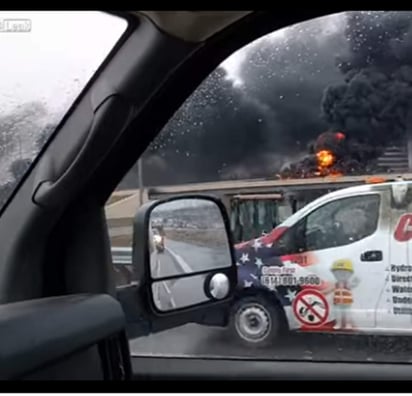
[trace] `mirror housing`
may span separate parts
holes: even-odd
[[[162,318],[171,318],[175,326],[190,322],[201,322],[207,311],[228,309],[237,285],[237,269],[229,218],[222,202],[215,197],[202,195],[184,195],[150,202],[139,208],[134,219],[133,230],[133,268],[139,288],[139,294],[144,300],[142,306],[150,306],[150,312],[146,312],[153,322]]]

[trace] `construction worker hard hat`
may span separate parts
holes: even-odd
[[[341,259],[334,262],[333,262],[331,270],[333,271],[338,270],[344,270],[348,271],[353,272],[353,265],[350,259]]]

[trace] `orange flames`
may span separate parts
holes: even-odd
[[[318,152],[317,151],[316,155],[318,163],[318,166],[323,169],[324,168],[328,168],[332,166],[334,164],[335,160],[335,155],[329,150],[322,150]]]
[[[278,175],[276,175],[277,178],[286,179],[299,178],[322,177],[326,177],[337,178],[343,176],[341,169],[342,156],[345,154],[346,134],[343,132],[333,132],[329,131],[320,134],[317,138],[312,147],[316,153],[314,158],[312,152],[309,158],[295,164]]]
[[[333,151],[326,149],[322,149],[316,152],[317,165],[317,169],[316,176],[321,176],[326,177],[324,176],[338,177],[342,176],[342,173],[334,169],[332,169],[336,162],[336,156]],[[341,142],[346,139],[346,135],[342,132],[337,132],[333,134],[335,142]],[[325,134],[320,137],[326,138]]]
[[[370,176],[372,177],[369,177],[364,181],[368,184],[376,184],[383,183],[388,181],[388,179],[384,177],[374,176]]]
[[[335,177],[339,177],[343,174],[331,168],[335,164],[336,158],[333,152],[329,150],[319,150],[316,154],[318,165],[318,171],[314,173],[316,176],[327,177],[325,176]]]

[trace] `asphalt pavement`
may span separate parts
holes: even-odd
[[[227,266],[227,252],[223,249],[219,249],[196,246],[192,244],[165,239],[165,250],[161,252],[154,251],[151,256],[151,261],[152,275],[156,278],[186,274],[192,273],[215,268]],[[154,284],[154,294],[157,307],[162,310],[166,310],[174,309],[196,304],[207,301],[208,299],[204,292],[204,284],[206,275],[193,275],[195,276],[172,280],[160,281]]]
[[[226,267],[230,264],[231,259],[227,250],[224,248],[198,246],[191,243],[172,240],[165,238],[165,254],[161,253],[157,257],[164,257],[165,265],[162,265],[160,275],[161,277],[201,271],[217,268]],[[173,259],[175,265],[170,265],[169,258]]]

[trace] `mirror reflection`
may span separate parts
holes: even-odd
[[[223,218],[219,208],[213,201],[200,198],[193,199],[179,199],[160,204],[153,209],[150,216],[149,233],[151,276],[155,279],[192,273],[231,266],[230,248],[227,234]]]
[[[201,274],[183,278],[178,278],[161,281],[157,281],[152,284],[152,292],[154,303],[157,309],[161,311],[167,311],[179,309],[209,301],[210,297],[205,293],[206,288],[212,296],[217,299],[224,299],[229,295],[230,283],[226,275],[221,273],[217,273],[211,277],[207,274]]]

